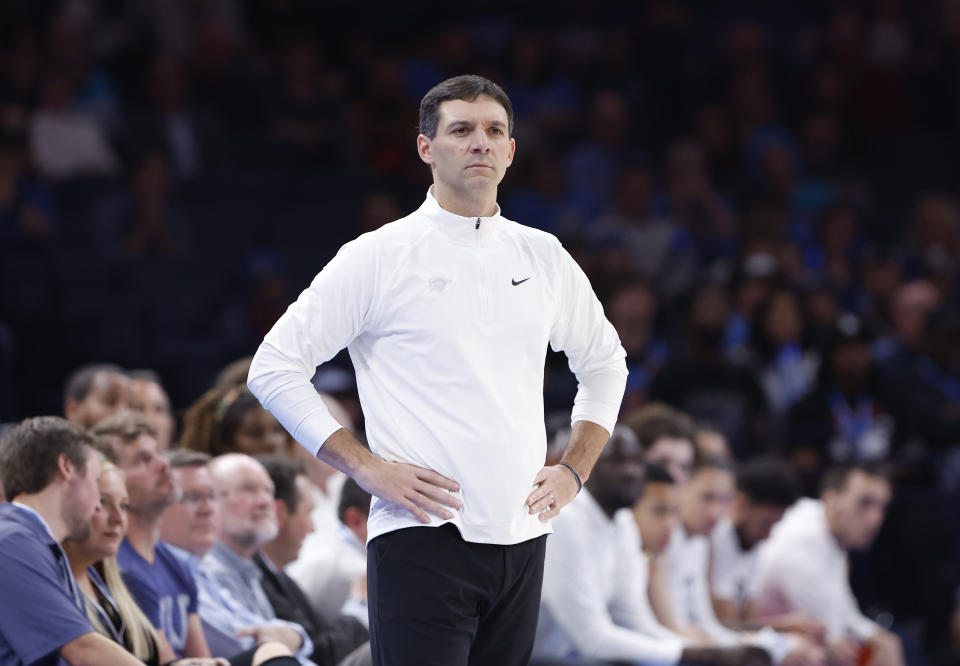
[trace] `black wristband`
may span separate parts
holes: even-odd
[[[569,464],[562,461],[557,464],[564,466],[571,471],[577,483],[577,493],[579,493],[582,488],[582,483],[581,479],[579,475],[573,467]]]

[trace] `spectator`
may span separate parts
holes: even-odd
[[[654,379],[650,389],[650,399],[663,401],[695,418],[712,422],[722,431],[729,441],[735,456],[742,457],[755,451],[760,440],[767,408],[765,397],[753,373],[746,367],[730,362],[723,357],[722,345],[728,312],[728,297],[718,286],[706,285],[698,290],[694,297],[689,316],[689,349],[687,355],[668,362]]]
[[[657,623],[648,606],[644,602],[646,577],[636,525],[629,509],[641,494],[643,479],[642,449],[630,429],[617,427],[580,494],[555,520],[555,530],[547,551],[540,622],[538,627],[535,654],[539,657],[561,658],[573,654],[580,658],[649,664],[767,664],[770,659],[761,651],[746,648],[729,650],[686,646],[683,640]]]
[[[169,398],[158,374],[151,370],[137,370],[129,372],[130,384],[130,407],[143,413],[147,421],[155,430],[160,452],[164,451],[172,445],[175,433],[175,421]]]
[[[636,436],[643,450],[643,462],[648,465],[654,464],[666,468],[680,486],[686,484],[692,470],[696,454],[693,423],[686,415],[663,404],[651,404],[643,408],[627,413],[623,420],[624,425],[630,428]]]
[[[212,476],[208,468],[210,455],[185,449],[174,449],[166,453],[175,482],[181,493],[181,500],[166,511],[161,528],[161,537],[172,554],[178,558],[192,575],[198,589],[198,606],[205,636],[212,652],[219,655],[233,654],[246,649],[246,654],[269,645],[281,645],[289,654],[288,641],[299,642],[296,630],[277,620],[270,621],[248,610],[200,568],[201,560],[217,542],[220,534],[219,505]],[[250,628],[256,628],[255,635],[250,635]]]
[[[758,574],[754,604],[756,619],[797,611],[817,617],[825,625],[830,658],[840,663],[855,663],[866,656],[870,663],[904,665],[902,648],[897,637],[864,616],[859,609],[848,580],[848,552],[869,548],[881,526],[891,495],[890,483],[882,469],[858,465],[832,468],[825,476],[820,500],[804,499],[796,504],[777,527],[759,557]]]
[[[788,464],[774,459],[759,459],[745,464],[738,469],[736,476],[736,490],[729,516],[722,518],[710,532],[711,557],[710,580],[713,605],[718,619],[733,629],[752,629],[747,619],[753,616],[748,606],[753,597],[757,578],[757,559],[761,544],[767,540],[774,525],[778,523],[785,512],[800,496],[799,480]],[[779,630],[800,632],[817,642],[823,640],[823,625],[815,618],[800,613],[765,618],[764,624]]]
[[[680,523],[680,489],[674,478],[666,468],[656,464],[646,464],[643,490],[632,509],[640,538],[645,559],[651,564],[666,551],[675,527]],[[650,595],[644,594],[645,600]]]
[[[278,532],[273,483],[264,466],[251,457],[241,454],[226,454],[213,460],[209,467],[220,502],[222,513],[219,540],[202,559],[199,570],[219,587],[224,596],[231,597],[248,615],[257,617],[259,622],[245,630],[233,630],[233,635],[253,637],[259,643],[267,637],[281,641],[294,652],[303,665],[312,665],[313,642],[303,626],[291,622],[271,623],[277,617],[263,586],[263,575],[253,558],[262,546],[276,538]]]
[[[372,496],[364,490],[352,479],[348,478],[343,487],[338,508],[338,516],[341,527],[340,531],[341,543],[345,549],[354,553],[357,562],[366,564],[367,521],[372,500]],[[343,614],[354,617],[367,627],[369,619],[366,577],[365,571],[361,576],[355,578],[347,599],[342,609]]]
[[[261,456],[260,461],[267,470],[274,484],[278,530],[277,537],[263,546],[253,558],[262,573],[262,584],[271,605],[279,618],[294,622],[304,627],[314,643],[312,658],[319,666],[334,666],[346,661],[357,666],[371,663],[367,630],[365,624],[352,617],[340,615],[329,623],[313,612],[309,601],[300,586],[282,570],[295,560],[307,534],[313,530],[311,514],[313,507],[312,498],[313,490],[303,465],[285,458]]]
[[[696,450],[696,456],[703,458],[713,458],[732,461],[732,456],[729,445],[724,434],[711,425],[707,424],[700,424],[695,428],[694,435],[694,442]]]
[[[0,504],[0,545],[4,554],[0,561],[0,591],[2,598],[11,604],[0,617],[0,660],[14,664],[60,663],[62,659],[71,664],[106,663],[128,666],[142,663],[116,643],[94,631],[86,615],[83,598],[60,543],[67,538],[82,540],[90,533],[90,521],[99,501],[97,482],[100,472],[99,456],[91,447],[92,439],[80,428],[57,417],[39,417],[24,421],[10,431],[0,446],[0,472],[10,502]]]
[[[107,364],[94,364],[84,366],[72,372],[65,383],[64,414],[68,420],[85,428],[91,428],[104,419],[126,408],[129,400],[129,381],[125,371],[118,366]]]
[[[0,239],[48,238],[55,234],[57,218],[55,204],[52,193],[47,186],[34,175],[30,167],[24,123],[24,112],[20,107],[0,107]]]
[[[207,391],[190,406],[184,415],[180,446],[215,456],[230,452],[244,453],[248,455],[279,454],[285,451],[288,441],[285,431],[272,415],[266,411],[244,385],[215,387]]]
[[[126,536],[120,546],[117,558],[125,582],[140,608],[164,637],[178,657],[209,657],[210,653],[197,612],[197,588],[190,573],[159,538],[163,514],[176,500],[176,492],[167,461],[158,455],[156,434],[141,414],[128,410],[115,414],[97,425],[93,432],[102,440],[104,453],[125,473],[130,502],[129,522]]]

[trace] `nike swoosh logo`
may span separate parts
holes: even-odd
[[[517,286],[530,279],[532,279],[529,277],[518,281],[514,279],[511,280],[513,286]]]

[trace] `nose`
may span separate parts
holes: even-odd
[[[476,153],[486,153],[490,151],[490,146],[488,138],[483,128],[478,127],[473,133],[471,139],[471,152]]]

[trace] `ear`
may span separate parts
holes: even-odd
[[[70,459],[65,453],[61,453],[58,457],[57,462],[57,470],[60,477],[68,481],[74,477],[77,473],[76,467]]]
[[[516,148],[516,142],[515,138],[510,138],[510,151],[508,155],[506,164],[508,166],[512,165],[515,156]]]
[[[418,153],[422,161],[431,165],[433,164],[432,153],[432,140],[424,134],[419,134],[417,138],[417,145]]]
[[[275,508],[277,519],[278,528],[282,530],[289,519],[289,510],[285,502],[280,499],[275,499]]]
[[[68,398],[65,403],[64,408],[64,414],[67,420],[75,423],[77,422],[76,417],[80,407],[80,402],[73,398]]]

